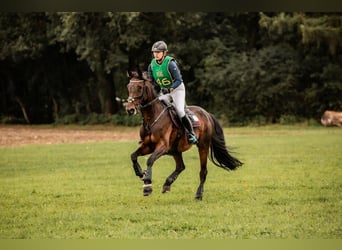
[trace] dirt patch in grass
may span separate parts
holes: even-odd
[[[104,142],[117,141],[139,140],[139,128],[130,128],[106,126],[82,127],[59,127],[55,128],[44,126],[27,126],[18,125],[14,126],[0,126],[0,147],[6,147],[36,144],[51,144],[74,143]]]

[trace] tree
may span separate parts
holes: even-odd
[[[342,106],[341,100],[342,96],[342,77],[341,70],[342,60],[341,56],[342,36],[342,16],[338,13],[279,13],[270,17],[262,13],[259,22],[260,26],[268,32],[268,36],[273,42],[282,40],[291,41],[292,46],[297,50],[301,59],[298,63],[300,68],[301,75],[299,79],[298,88],[301,93],[301,99],[305,102],[298,107],[297,113],[307,117],[313,117],[318,118],[326,109],[341,110]]]
[[[342,78],[341,71],[342,60],[341,53],[341,17],[339,13],[255,13],[193,12],[87,12],[50,13],[37,12],[33,13],[0,13],[0,75],[2,80],[0,84],[0,118],[15,116],[32,123],[52,122],[67,116],[79,115],[85,119],[94,113],[108,121],[110,115],[115,114],[122,108],[115,100],[116,95],[122,98],[127,97],[127,86],[126,70],[139,68],[146,71],[151,59],[150,48],[156,40],[165,40],[169,47],[169,54],[175,57],[181,69],[183,78],[187,88],[187,103],[201,106],[221,118],[233,123],[247,123],[255,119],[262,119],[272,122],[277,121],[284,115],[303,116],[309,118],[318,116],[326,109],[341,109]]]
[[[2,61],[1,74],[4,80],[2,84],[1,99],[6,100],[13,103],[17,103],[20,107],[24,118],[27,123],[31,123],[31,120],[28,108],[29,104],[29,92],[37,76],[37,71],[35,70],[21,79],[17,71],[16,65],[23,64],[28,60],[34,60],[39,57],[46,47],[48,43],[46,33],[46,24],[47,20],[44,13],[1,13],[0,18],[0,60]],[[10,106],[3,102],[2,105],[3,112]]]
[[[70,12],[66,13],[51,13],[49,16],[54,28],[55,42],[64,43],[66,52],[72,50],[79,56],[79,60],[85,60],[96,76],[97,90],[101,106],[102,113],[109,115],[116,113],[119,107],[115,101],[115,88],[113,76],[117,70],[121,70],[120,64],[127,64],[127,59],[120,48],[121,43],[120,36],[122,31],[123,25],[136,15],[132,13],[119,13],[101,12],[91,13]]]
[[[277,15],[270,17],[260,12],[260,19],[259,23],[261,27],[267,29],[270,34],[277,34],[277,37],[283,37],[287,34],[297,35],[301,35],[301,40],[304,45],[316,44],[318,46],[326,46],[331,54],[335,56],[337,47],[342,46],[342,16],[339,14],[331,13],[327,14],[323,13],[286,13],[282,12]]]

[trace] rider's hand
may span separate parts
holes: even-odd
[[[169,89],[167,88],[162,88],[161,90],[162,94],[166,94],[170,93]]]

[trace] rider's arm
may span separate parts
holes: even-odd
[[[175,61],[173,60],[171,60],[168,66],[169,72],[171,73],[173,80],[173,82],[170,88],[174,89],[176,88],[183,82],[181,74],[179,69]]]

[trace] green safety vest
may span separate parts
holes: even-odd
[[[169,88],[173,82],[173,78],[172,78],[171,74],[168,69],[169,62],[175,58],[168,56],[167,55],[161,65],[156,62],[156,59],[153,59],[151,63],[152,73],[154,78],[161,88]]]

